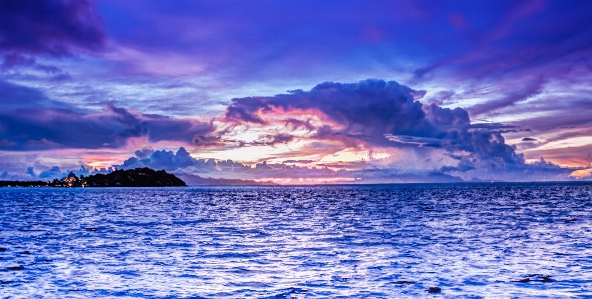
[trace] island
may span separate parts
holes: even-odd
[[[170,174],[163,170],[156,171],[149,168],[137,168],[128,170],[116,170],[107,174],[95,174],[87,176],[82,175],[79,177],[72,172],[66,177],[59,180],[55,178],[52,182],[32,181],[28,182],[18,181],[0,181],[0,187],[160,187],[187,186],[184,181],[172,174]]]

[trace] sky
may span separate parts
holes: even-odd
[[[362,1],[224,0],[218,1],[12,0],[0,0],[0,180],[46,180],[62,177],[70,171],[83,174],[141,167],[167,170],[190,181],[205,178],[288,184],[453,182],[466,181],[551,181],[592,180],[592,2],[566,0],[496,1],[400,1],[376,0]]]

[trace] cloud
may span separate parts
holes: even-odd
[[[273,182],[283,184],[347,183],[407,183],[430,182],[494,181],[551,181],[572,180],[574,168],[563,168],[542,159],[534,163],[512,164],[499,169],[497,162],[492,160],[486,161],[463,156],[452,156],[459,161],[458,165],[431,169],[400,167],[376,164],[372,161],[328,163],[315,164],[310,160],[287,160],[280,163],[269,163],[265,161],[250,165],[230,160],[201,159],[192,157],[185,148],[181,147],[176,152],[164,150],[153,151],[149,156],[142,158],[138,156],[129,158],[122,165],[114,165],[118,169],[131,169],[139,167],[150,167],[156,169],[163,169],[189,179],[195,184],[205,184],[209,182],[216,184],[256,184],[253,180]],[[295,164],[309,164],[309,166],[296,166]],[[139,150],[137,154],[144,155]]]
[[[573,171],[571,174],[572,177],[579,179],[587,178],[592,176],[592,168],[587,168],[589,169],[584,169]]]
[[[439,171],[459,178],[465,181],[497,181],[520,182],[545,181],[566,181],[571,180],[570,173],[577,169],[562,167],[542,159],[534,163],[523,163],[507,164],[494,160],[472,160],[466,157],[462,157],[457,167],[444,167]]]
[[[129,158],[119,165],[113,165],[118,169],[131,169],[139,167],[149,167],[155,169],[163,169],[169,171],[185,174],[204,173],[212,177],[235,179],[236,178],[253,179],[273,177],[288,177],[292,178],[307,177],[323,177],[335,175],[335,172],[326,168],[318,168],[298,167],[293,165],[283,164],[269,164],[265,161],[254,165],[248,165],[230,160],[198,159],[192,157],[184,147],[180,147],[176,152],[164,150],[157,150],[152,152],[149,156],[139,157],[144,156],[144,152],[140,151],[135,152],[141,155]]]
[[[490,100],[484,103],[475,105],[468,109],[471,115],[475,116],[490,113],[496,110],[514,105],[519,102],[525,101],[539,94],[543,91],[546,82],[543,77],[539,77],[532,80],[520,80],[521,82],[519,86],[515,86],[512,90],[503,94],[501,98]]]
[[[580,56],[590,57],[591,51],[588,41],[591,36],[590,29],[592,25],[587,14],[591,7],[589,2],[522,1],[504,3],[505,9],[498,11],[503,15],[498,15],[490,11],[470,12],[474,17],[485,13],[498,20],[493,20],[470,35],[460,36],[464,41],[471,42],[469,47],[459,47],[439,60],[417,70],[416,74],[420,77],[443,68],[447,68],[455,74],[467,75],[479,79],[503,76],[507,74],[519,74],[523,71],[537,69],[541,71],[535,74],[545,74],[551,76],[562,75],[550,72],[556,67],[561,68],[564,61],[572,66],[581,62]],[[479,10],[483,10],[487,7],[478,5]],[[562,20],[561,26],[555,25]]]
[[[572,166],[576,165],[582,168],[588,168],[592,163],[592,144],[588,143],[580,146],[567,144],[549,148],[532,148],[525,151],[525,154],[533,158],[544,157],[549,160],[551,160],[562,165],[568,165]]]
[[[43,55],[55,57],[61,57],[71,55],[79,49],[94,50],[101,48],[105,40],[105,35],[103,22],[97,14],[89,0],[70,1],[66,0],[2,0],[0,4],[0,50],[4,55],[3,67],[8,68],[18,65],[25,65],[34,63],[34,56]]]
[[[6,81],[0,80],[0,104],[4,110],[40,108],[42,107],[47,108],[59,108],[74,109],[72,106],[66,103],[53,100],[48,98],[44,93],[39,90],[11,83]]]
[[[312,163],[315,161],[311,160],[286,160],[282,162],[285,164],[295,163],[306,164]]]
[[[161,150],[153,151],[147,156],[145,151],[136,151],[137,157],[131,157],[124,161],[123,165],[116,165],[115,167],[119,169],[131,169],[141,167],[149,167],[155,169],[163,169],[168,171],[172,170],[183,169],[192,166],[207,168],[209,165],[215,169],[216,165],[208,164],[208,161],[193,159],[184,147],[180,147],[175,154],[171,151]]]
[[[358,83],[350,84],[327,82],[318,85],[308,92],[298,90],[288,94],[282,94],[270,97],[235,98],[227,109],[226,117],[233,120],[262,124],[268,123],[263,117],[266,113],[279,110],[284,111],[311,109],[346,127],[336,132],[331,132],[343,136],[359,136],[373,143],[384,144],[386,140],[383,135],[389,133],[396,135],[429,135],[435,133],[431,124],[426,118],[421,103],[414,101],[414,97],[420,97],[426,92],[413,90],[394,81],[387,82],[380,80],[365,80]]]
[[[47,179],[51,179],[60,177],[63,173],[60,168],[61,167],[55,166],[54,165],[51,169],[43,171],[37,176],[42,179],[44,178]]]
[[[153,150],[148,148],[144,148],[144,149],[135,151],[135,155],[139,158],[145,158],[149,156],[156,151]]]
[[[196,173],[213,172],[224,169],[247,168],[249,167],[240,163],[236,163],[231,160],[223,161],[216,161],[213,159],[197,159],[192,157],[184,147],[180,147],[176,152],[164,150],[149,151],[145,150],[140,151],[136,151],[136,157],[131,157],[124,161],[123,164],[113,166],[118,169],[131,169],[141,167],[149,167],[155,169],[163,169],[167,171],[171,171],[184,170],[184,172],[198,172]],[[150,151],[149,155],[146,153]]]
[[[434,48],[443,54],[425,56],[421,66],[415,70],[416,78],[406,83],[425,88],[434,86],[455,92],[451,99],[442,102],[463,106],[473,118],[477,116],[495,121],[512,119],[517,121],[532,118],[531,124],[536,127],[550,127],[552,122],[566,122],[577,123],[575,117],[591,119],[585,107],[589,106],[591,69],[588,62],[592,60],[592,48],[589,42],[592,38],[592,23],[587,13],[592,7],[592,2],[564,1],[511,1],[498,4],[500,9],[496,12],[487,9],[488,5],[466,2],[462,5],[465,10],[462,14],[468,21],[489,19],[475,27],[458,32],[455,37],[448,32],[442,33],[442,40],[449,42],[456,38],[455,46],[440,45]],[[535,113],[544,111],[548,113]]]
[[[202,122],[191,119],[178,119],[157,115],[147,114],[116,107],[112,104],[108,104],[102,111],[94,112],[87,112],[56,108],[22,108],[0,111],[0,141],[0,150],[37,150],[67,148],[92,149],[105,148],[119,148],[125,146],[130,138],[147,138],[148,142],[169,141],[176,141],[186,144],[193,144],[197,138],[201,138],[214,132],[216,128],[211,122]]]

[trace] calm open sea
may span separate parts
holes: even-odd
[[[482,298],[543,298],[592,297],[592,183],[546,183],[542,184],[436,184],[412,185],[276,187],[108,188],[104,189],[0,188],[0,298],[393,298],[409,297]],[[426,290],[438,286],[442,292],[433,295]]]

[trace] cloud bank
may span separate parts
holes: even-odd
[[[259,130],[258,139],[238,146],[267,148],[308,142],[309,150],[318,152],[331,146],[339,150],[355,149],[397,151],[405,155],[398,162],[389,157],[359,161],[340,161],[327,163],[311,159],[301,159],[297,152],[284,152],[282,162],[268,162],[264,160],[248,164],[231,160],[204,159],[194,158],[185,147],[180,147],[176,152],[146,148],[138,149],[132,157],[113,167],[120,169],[143,167],[165,170],[184,175],[197,175],[201,178],[239,180],[274,180],[281,183],[350,182],[379,183],[482,181],[567,180],[576,169],[563,168],[543,160],[528,164],[515,147],[507,144],[501,133],[516,129],[499,124],[472,124],[468,112],[461,108],[443,108],[435,103],[424,104],[419,101],[426,93],[391,81],[370,79],[352,83],[324,82],[307,91],[299,90],[268,97],[233,98],[224,115],[215,122],[203,122],[192,119],[178,119],[120,108],[111,103],[100,111],[79,110],[60,102],[50,100],[35,90],[4,82],[0,87],[8,92],[3,99],[9,108],[0,112],[0,150],[18,152],[64,149],[123,149],[132,139],[142,138],[151,143],[167,141],[189,147],[197,153],[204,148],[210,151],[234,148],[237,141],[227,137],[240,126]],[[44,179],[57,176],[65,172],[58,166],[27,169],[26,174]]]
[[[328,82],[317,85],[309,91],[298,90],[270,97],[235,98],[227,109],[226,116],[229,120],[241,123],[251,123],[265,125],[290,121],[289,116],[291,112],[303,111],[320,115],[320,119],[327,119],[329,123],[313,129],[317,131],[314,138],[342,140],[345,144],[363,142],[372,146],[391,147],[425,147],[440,148],[454,155],[460,161],[456,171],[468,170],[487,165],[489,169],[495,168],[502,169],[512,166],[525,166],[524,158],[515,152],[515,148],[507,144],[497,126],[472,126],[467,110],[459,108],[452,109],[440,107],[434,103],[427,105],[418,101],[426,92],[417,91],[393,81],[369,79],[355,83],[340,83]],[[271,114],[285,114],[286,118],[278,119],[265,117]]]

